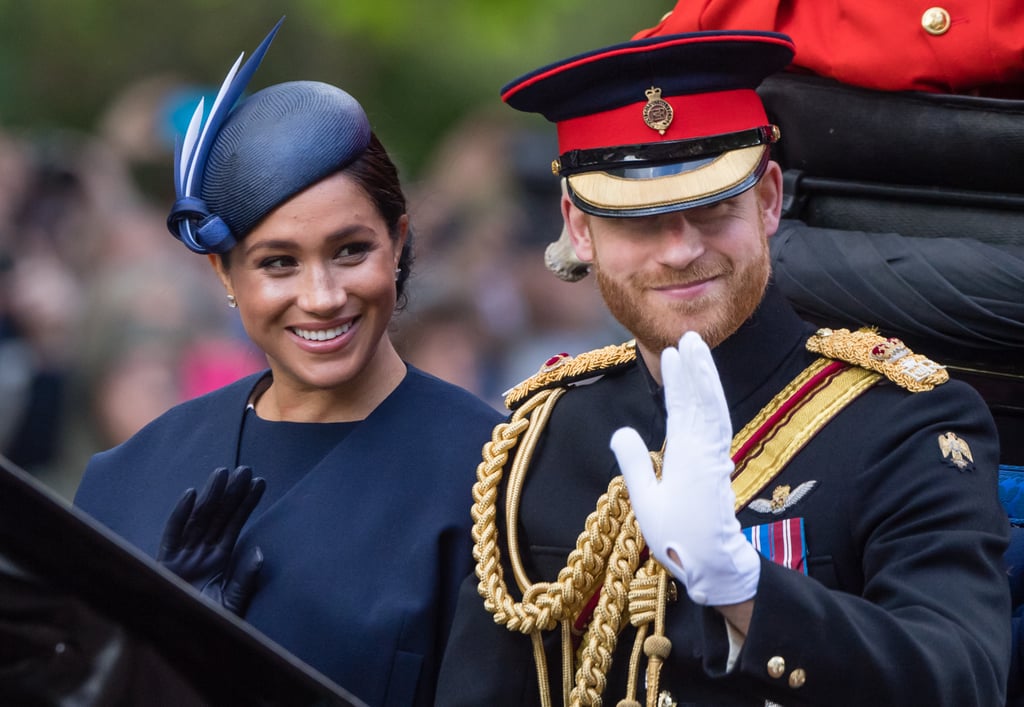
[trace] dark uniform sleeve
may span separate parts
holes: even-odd
[[[863,430],[854,443],[835,448],[836,466],[851,477],[844,496],[829,499],[837,526],[847,525],[853,545],[860,548],[861,587],[859,592],[833,590],[803,574],[764,561],[752,623],[735,670],[765,687],[765,696],[785,704],[872,705],[1003,705],[1010,652],[1009,589],[1001,558],[1007,545],[1008,525],[997,496],[997,443],[991,420],[979,398],[964,385],[949,383],[929,392],[911,395],[887,385],[862,398],[859,418],[852,421]],[[961,469],[944,457],[937,439],[949,431],[969,443],[973,460]]]
[[[531,641],[528,636],[510,632],[504,627],[495,623],[492,615],[485,610],[483,600],[477,592],[478,579],[473,575],[467,578],[461,587],[455,618],[441,670],[435,707],[478,707],[483,704],[492,707],[532,705],[539,704],[536,670],[531,650]]]

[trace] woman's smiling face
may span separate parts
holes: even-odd
[[[396,305],[396,270],[407,231],[407,217],[400,218],[398,233],[390,234],[384,219],[365,190],[342,171],[317,183],[275,208],[232,251],[226,268],[219,258],[210,258],[228,292],[235,296],[243,324],[251,340],[266,353],[276,385],[302,392],[343,387],[363,375],[373,376],[379,352]]]

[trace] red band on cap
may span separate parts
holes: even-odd
[[[762,103],[757,93],[749,88],[730,91],[663,97],[673,108],[673,119],[663,136],[644,122],[643,113],[647,101],[643,99],[636,103],[604,112],[566,120],[557,124],[560,155],[572,150],[672,141],[717,135],[751,129],[768,125],[768,120]]]

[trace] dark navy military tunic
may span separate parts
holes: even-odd
[[[148,554],[155,557],[168,514],[187,487],[202,488],[214,467],[247,464],[267,480],[267,490],[239,538],[240,551],[259,544],[265,557],[258,590],[245,617],[256,628],[370,705],[432,705],[437,671],[452,618],[459,583],[472,566],[469,511],[472,483],[481,448],[502,415],[465,391],[409,367],[405,380],[365,420],[355,423],[305,424],[260,420],[246,403],[262,375],[256,375],[170,410],[124,444],[91,459],[74,503]]]
[[[1001,559],[1009,526],[997,497],[997,440],[990,414],[973,388],[953,380],[928,392],[911,393],[884,379],[855,400],[821,430],[756,498],[766,500],[779,485],[811,490],[779,513],[745,508],[738,516],[744,528],[797,517],[804,520],[807,575],[763,558],[752,623],[735,667],[727,673],[728,642],[724,620],[715,610],[692,604],[680,586],[679,599],[668,606],[666,633],[673,645],[659,681],[679,705],[764,706],[768,700],[784,705],[877,706],[1001,705],[1009,652],[1009,594]],[[524,564],[531,581],[554,581],[602,493],[619,470],[607,442],[619,426],[634,426],[652,449],[660,449],[665,436],[662,394],[638,357],[637,362],[570,390],[558,401],[527,475],[519,513]],[[496,625],[477,592],[477,578],[465,581],[439,686],[438,705],[539,705],[536,671],[529,638]],[[817,357],[803,346],[812,331],[771,287],[757,313],[713,353],[720,372],[734,430],[738,430]],[[620,635],[603,700],[610,705],[623,698],[634,629],[628,626]],[[937,437],[951,431],[970,445],[974,463],[962,471],[943,456]],[[550,682],[556,703],[561,697],[560,644],[556,631],[546,638]]]

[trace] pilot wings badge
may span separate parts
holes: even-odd
[[[780,485],[773,490],[771,500],[765,499],[754,499],[747,508],[759,513],[777,515],[781,514],[789,510],[816,486],[817,481],[811,480],[798,485],[794,490],[788,485]]]
[[[938,441],[941,452],[944,459],[956,467],[958,470],[963,471],[973,468],[973,458],[969,445],[952,432],[946,432],[938,437]]]

